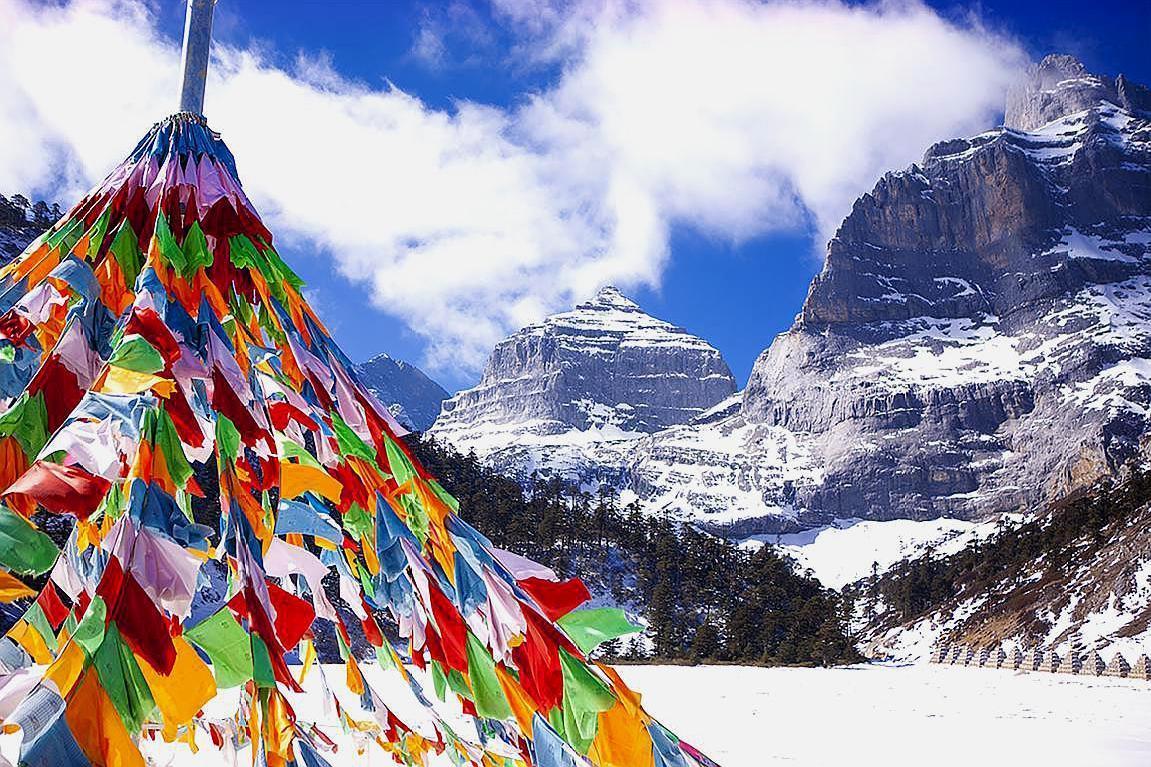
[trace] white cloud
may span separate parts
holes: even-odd
[[[456,371],[477,369],[492,344],[506,332],[588,294],[604,283],[657,285],[666,259],[668,228],[676,222],[730,241],[803,224],[809,214],[826,235],[882,171],[914,161],[931,141],[984,129],[1000,108],[1004,87],[1022,60],[1013,46],[976,28],[951,25],[920,5],[849,7],[832,2],[755,4],[736,0],[685,0],[629,6],[577,6],[564,13],[545,3],[504,3],[502,18],[529,20],[525,39],[540,56],[562,56],[563,73],[554,88],[537,94],[518,110],[502,110],[464,101],[451,113],[432,109],[401,89],[376,89],[342,79],[323,56],[302,57],[291,72],[271,66],[259,53],[218,46],[205,111],[236,154],[246,188],[279,236],[306,240],[330,254],[341,272],[370,285],[377,307],[401,317],[428,340],[427,364]],[[0,121],[7,127],[0,148],[0,188],[77,192],[112,167],[146,125],[170,110],[175,97],[178,50],[157,35],[146,4],[92,0],[56,7],[0,0],[0,81]]]

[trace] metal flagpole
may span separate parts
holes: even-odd
[[[216,0],[187,0],[187,6],[182,53],[181,89],[179,107],[179,111],[191,113],[202,116],[205,87],[209,58],[213,13]]]

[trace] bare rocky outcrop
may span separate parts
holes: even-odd
[[[11,197],[0,194],[0,266],[14,259],[43,232],[59,218],[61,214],[58,204],[49,205],[41,200],[33,204],[24,195],[14,193]]]
[[[424,431],[431,427],[439,413],[443,401],[449,398],[449,393],[417,367],[405,361],[395,359],[386,354],[381,354],[356,366],[362,382],[391,413],[407,428],[418,431]]]

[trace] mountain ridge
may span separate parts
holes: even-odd
[[[539,467],[542,452],[585,485],[607,482],[641,500],[649,510],[670,512],[736,538],[819,526],[838,518],[983,519],[1003,512],[1028,510],[1106,476],[1146,453],[1151,397],[1151,126],[1145,113],[1147,89],[1122,77],[1112,80],[1089,75],[1074,58],[1054,56],[1037,64],[1009,97],[1009,123],[1018,127],[1059,114],[1028,131],[1006,126],[928,147],[921,162],[886,174],[857,201],[829,244],[824,269],[813,281],[796,323],[759,356],[743,394],[724,398],[690,420],[650,431],[591,440],[588,429],[551,429],[543,449],[515,450],[516,439],[536,441],[538,424],[505,418],[498,448],[477,439],[458,441],[521,480]],[[451,442],[463,433],[437,424],[433,432]]]

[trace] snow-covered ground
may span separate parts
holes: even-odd
[[[758,767],[777,764],[810,767],[923,767],[1037,765],[1044,767],[1130,767],[1151,765],[1151,683],[1133,680],[925,665],[903,666],[858,666],[836,669],[771,669],[736,667],[623,667],[624,680],[644,694],[644,704],[651,713],[724,767]]]
[[[857,666],[835,669],[632,666],[619,669],[627,683],[643,694],[647,710],[724,767],[757,767],[780,764],[814,767],[905,767],[964,767],[1018,764],[1051,767],[1130,767],[1151,765],[1151,683],[1134,680],[1002,671],[921,664],[912,666]],[[365,740],[342,730],[336,713],[325,701],[319,676],[314,670],[305,682],[306,694],[291,698],[301,721],[316,726],[340,747],[323,755],[335,767],[384,767],[395,762]],[[217,767],[238,767],[252,763],[249,749],[220,751],[200,732],[194,756],[184,745],[145,741],[144,752],[153,767],[190,767],[209,763]],[[396,672],[364,666],[365,676],[375,691],[405,722],[423,731],[418,705]],[[236,699],[233,690],[204,712],[208,717],[225,722]],[[0,757],[16,764],[20,734],[0,735]],[[353,718],[370,721],[353,696],[340,692],[340,701]],[[336,690],[344,669],[330,666],[325,673]],[[452,727],[462,734],[473,732],[462,720],[452,716]]]
[[[755,536],[746,541],[745,545],[756,546],[766,543],[775,544],[797,561],[801,569],[809,569],[827,587],[838,589],[869,576],[874,562],[878,567],[878,572],[882,573],[902,559],[919,557],[931,546],[940,557],[956,553],[971,543],[991,536],[998,529],[999,521],[973,522],[943,518],[926,521],[903,520],[871,521],[855,519],[836,520],[833,524],[792,534]],[[1013,517],[1003,521],[1012,522],[1017,518]]]

